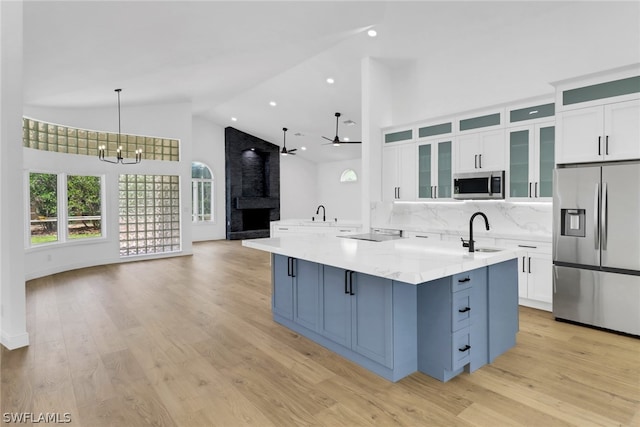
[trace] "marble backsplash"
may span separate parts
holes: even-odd
[[[437,232],[445,233],[459,232],[468,233],[469,227],[469,220],[472,214],[478,211],[483,212],[488,218],[491,229],[490,234],[497,237],[512,237],[525,239],[546,240],[551,240],[552,230],[552,202],[534,202],[477,201],[462,201],[458,202],[371,202],[371,227],[376,228],[400,229],[408,231]],[[484,229],[481,219],[477,219],[473,229],[480,235],[489,235]]]

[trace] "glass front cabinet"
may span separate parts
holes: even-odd
[[[531,125],[508,129],[509,137],[509,198],[523,198],[533,200],[546,199],[550,200],[553,195],[552,178],[554,163],[554,153],[555,131],[554,121],[550,121]]]
[[[442,199],[451,198],[452,194],[452,140],[450,138],[445,140],[436,140],[418,145],[418,195],[419,199]]]

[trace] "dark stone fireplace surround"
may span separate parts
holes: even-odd
[[[280,206],[279,147],[261,139],[231,127],[226,127],[225,135],[226,221],[226,238],[230,240],[269,237],[270,231],[270,221],[280,220]]]

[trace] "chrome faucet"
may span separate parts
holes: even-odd
[[[486,227],[486,231],[490,229],[488,220],[485,214],[481,212],[476,212],[471,216],[469,226],[469,240],[468,244],[469,250],[470,253],[475,251],[474,245],[473,234],[473,222],[475,218],[475,217],[479,215],[483,217],[485,222]],[[466,247],[464,240],[463,241],[463,247]]]
[[[325,207],[323,205],[319,205],[317,209],[316,214],[317,216],[319,213],[321,207],[323,211],[323,222],[326,221],[325,211]]]

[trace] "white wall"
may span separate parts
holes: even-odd
[[[333,220],[335,217],[339,220],[346,220],[361,221],[362,217],[361,212],[362,185],[361,176],[361,159],[352,159],[350,160],[331,162],[318,164],[317,170],[318,194],[317,198],[318,203],[325,206],[327,220]],[[357,174],[359,178],[357,182],[340,183],[340,179],[342,172],[346,169],[353,169]]]
[[[312,162],[296,156],[280,156],[280,219],[302,219],[306,218],[310,219],[315,214],[318,203],[318,196],[317,191],[318,179],[317,172],[318,168],[316,164]]]
[[[97,174],[105,176],[105,205],[102,212],[105,217],[105,236],[101,239],[38,246],[25,250],[25,277],[29,279],[71,269],[122,261],[119,257],[118,214],[118,177],[120,173],[180,175],[181,179],[182,254],[190,254],[192,238],[191,215],[191,196],[192,120],[190,103],[122,107],[122,133],[155,136],[180,139],[180,162],[156,161],[145,159],[138,165],[115,165],[98,161],[96,157],[49,152],[23,148],[25,177],[29,171],[56,173]],[[117,132],[117,108],[91,108],[77,109],[39,108],[24,106],[25,116],[53,123],[87,129]],[[20,242],[27,248],[29,231],[24,226],[23,231],[24,240]],[[127,98],[123,90],[123,101]],[[162,255],[148,255],[152,258]]]
[[[22,247],[24,216],[22,210],[23,201],[22,170],[22,88],[23,36],[23,3],[18,1],[10,2],[0,1],[0,230],[0,341],[5,347],[12,349],[28,345],[29,337],[26,328],[26,298],[24,274],[24,261]]]
[[[226,239],[225,214],[225,141],[224,128],[200,117],[193,117],[192,123],[193,135],[192,161],[204,163],[211,168],[214,180],[214,218],[213,222],[192,223],[192,235],[193,241],[198,241]]]

